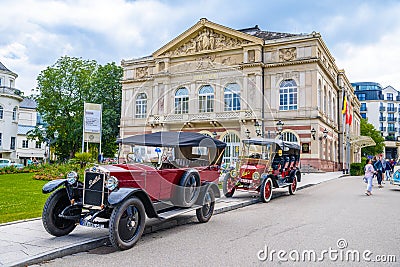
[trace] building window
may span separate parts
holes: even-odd
[[[28,140],[22,140],[22,148],[28,148],[29,146]]]
[[[178,89],[175,94],[175,114],[184,114],[188,113],[188,112],[189,93],[187,89],[183,87]]]
[[[321,80],[318,80],[317,98],[317,106],[319,110],[321,110],[321,106],[322,100],[321,101],[322,97],[322,93],[321,91],[322,89]]]
[[[367,111],[366,103],[361,103],[360,110],[361,111]]]
[[[15,149],[16,137],[11,137],[10,149],[14,150]]]
[[[395,111],[394,107],[394,103],[388,103],[387,110],[389,112],[394,112]]]
[[[41,149],[42,143],[40,141],[36,141],[35,146],[36,149]]]
[[[240,148],[240,138],[234,133],[229,133],[224,136],[224,137],[222,141],[226,143],[227,145],[224,151],[223,159],[223,163],[233,165],[238,159]]]
[[[281,82],[280,87],[280,103],[279,110],[297,110],[298,106],[297,105],[297,86],[294,80],[285,80]]]
[[[0,104],[0,119],[3,119],[4,114],[4,110],[2,106]]]
[[[253,63],[251,62],[255,62],[255,50],[249,50],[248,53],[248,62]]]
[[[388,131],[391,132],[395,132],[396,130],[395,131],[395,127],[394,123],[388,123]]]
[[[394,114],[395,113],[388,113],[387,116],[387,121],[390,122],[394,122],[395,121]]]
[[[359,100],[361,101],[365,101],[366,99],[366,94],[363,94],[361,93],[357,95]]]
[[[227,111],[233,111],[240,110],[240,89],[239,85],[235,83],[230,83],[232,84],[228,84],[224,90],[224,110]]]
[[[297,136],[291,132],[283,132],[282,135],[282,140],[285,141],[297,143],[299,143],[298,140]]]
[[[17,107],[14,107],[12,115],[12,120],[15,121],[17,120]]]
[[[366,119],[367,118],[366,113],[361,113],[361,117],[364,119]]]
[[[136,110],[135,117],[138,118],[145,118],[147,113],[147,97],[145,93],[141,93],[137,95],[136,100]]]
[[[206,86],[201,87],[199,91],[199,112],[212,112],[214,111],[213,107],[214,101],[214,90],[210,85],[206,85]]]
[[[0,133],[0,147],[2,147],[2,133]]]
[[[391,93],[387,93],[387,100],[392,101],[393,101],[393,94]]]

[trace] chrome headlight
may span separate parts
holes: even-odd
[[[111,191],[115,190],[118,186],[118,180],[115,176],[111,176],[107,179],[105,187]]]
[[[260,175],[259,172],[254,172],[252,176],[252,179],[255,180],[259,180],[260,179]]]
[[[231,169],[230,174],[232,178],[236,178],[238,174],[236,170],[234,170],[236,169],[232,170]]]
[[[73,171],[72,171],[68,173],[67,176],[67,182],[71,185],[75,184],[76,183],[78,179],[78,175],[77,172]]]

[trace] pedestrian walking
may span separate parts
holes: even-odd
[[[365,193],[368,196],[372,195],[372,182],[374,175],[376,172],[373,165],[372,166],[372,161],[371,159],[367,159],[366,162],[365,169],[364,167],[365,174],[364,178],[367,184],[367,189]]]
[[[376,172],[378,184],[378,187],[380,188],[384,187],[382,185],[382,177],[384,169],[383,170],[382,160],[381,156],[379,156],[375,158],[377,159],[376,160],[373,166]]]
[[[388,158],[387,160],[386,158],[385,165],[385,180],[388,181],[390,180],[391,176],[391,169],[392,171],[391,165]]]

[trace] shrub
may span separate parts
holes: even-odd
[[[350,166],[350,175],[355,176],[359,176],[364,175],[364,170],[365,162],[360,162],[362,163],[351,163]]]

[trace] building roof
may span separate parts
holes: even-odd
[[[259,28],[258,25],[254,25],[256,26],[250,28],[240,29],[238,31],[249,34],[256,37],[260,38],[264,40],[271,40],[283,38],[298,36],[302,36],[304,34],[299,34],[285,33],[268,31],[264,31]]]
[[[36,128],[35,127],[35,126],[19,125],[18,124],[18,128],[17,135],[27,135],[28,132]]]
[[[7,68],[6,68],[0,61],[0,70],[3,71],[12,72]]]
[[[20,108],[32,109],[36,109],[37,108],[37,104],[36,101],[30,98],[24,98],[22,102],[21,102],[19,106],[20,106]]]

